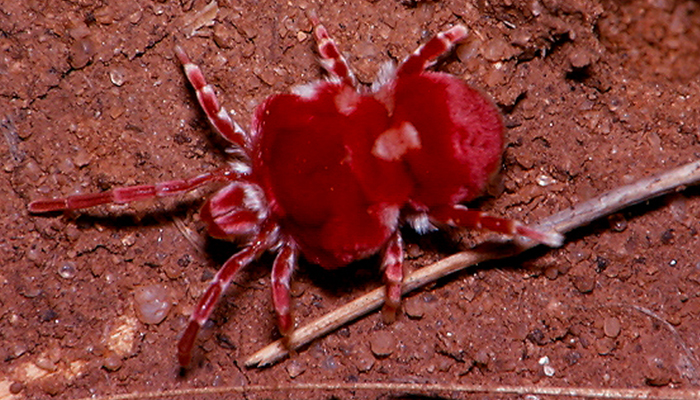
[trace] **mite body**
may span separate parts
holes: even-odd
[[[329,78],[292,89],[292,93],[275,95],[264,101],[256,110],[249,133],[231,120],[228,113],[219,105],[212,87],[207,84],[201,71],[178,46],[175,50],[196,95],[213,128],[230,142],[235,159],[225,167],[188,179],[115,189],[106,192],[31,202],[29,209],[34,213],[77,209],[109,203],[125,203],[148,198],[176,195],[216,181],[225,185],[203,204],[200,215],[212,237],[245,243],[242,248],[223,265],[200,300],[178,345],[178,363],[188,366],[197,334],[236,273],[266,251],[277,252],[272,269],[272,296],[281,334],[288,335],[293,328],[290,301],[290,280],[299,256],[330,270],[380,252],[387,287],[385,313],[391,319],[400,303],[403,268],[403,247],[399,227],[406,222],[421,233],[445,225],[491,230],[510,235],[522,235],[553,246],[561,244],[561,236],[553,232],[539,232],[512,220],[493,217],[461,205],[480,196],[491,176],[497,172],[502,154],[504,129],[498,109],[480,92],[450,74],[425,70],[468,33],[465,27],[459,25],[438,34],[396,67],[386,66],[372,88],[360,87],[327,30],[312,16],[320,58]]]

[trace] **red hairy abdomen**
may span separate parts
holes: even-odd
[[[421,147],[407,152],[404,159],[410,170],[414,185],[410,200],[426,209],[472,200],[481,195],[490,178],[498,170],[503,146],[503,126],[499,111],[483,94],[460,80],[448,74],[426,72],[416,75],[401,76],[397,79],[394,94],[395,109],[393,117],[395,121],[408,121],[417,129],[421,140]]]

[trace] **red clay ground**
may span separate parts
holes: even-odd
[[[458,22],[468,25],[473,34],[437,68],[462,77],[491,95],[502,109],[508,126],[502,178],[477,206],[495,213],[531,222],[610,189],[696,159],[700,150],[700,84],[700,7],[696,1],[462,1],[251,2],[221,1],[206,14],[203,1],[160,2],[28,1],[0,4],[0,154],[2,158],[0,218],[0,398],[73,398],[174,389],[307,382],[392,382],[495,385],[538,385],[586,388],[695,388],[700,381],[697,344],[700,340],[700,259],[698,255],[700,199],[695,188],[632,208],[572,234],[564,247],[493,264],[440,282],[405,299],[408,311],[387,327],[376,313],[311,344],[291,358],[264,370],[245,369],[245,358],[276,337],[269,295],[269,256],[247,270],[221,303],[198,349],[195,367],[179,377],[173,348],[193,305],[213,273],[235,246],[209,241],[200,251],[176,223],[205,236],[196,211],[207,191],[172,201],[103,208],[68,215],[30,216],[25,208],[32,199],[184,177],[212,169],[225,161],[220,141],[213,136],[173,56],[173,46],[179,42],[204,69],[225,104],[245,126],[256,105],[270,95],[321,77],[304,10],[315,8],[347,56],[362,83],[370,83],[382,62],[399,60],[432,35]],[[293,286],[297,320],[308,322],[380,284],[375,259],[342,271],[326,272],[303,263]],[[409,268],[422,266],[489,235],[453,232],[422,237],[408,235]],[[136,292],[152,285],[163,285],[174,305],[162,323],[145,324],[134,309]],[[388,398],[401,392],[372,391],[303,393],[248,393],[245,398]]]

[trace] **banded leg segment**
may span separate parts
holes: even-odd
[[[221,168],[188,179],[180,180],[174,180],[158,183],[154,185],[140,185],[118,188],[108,191],[97,193],[68,196],[64,198],[50,199],[44,199],[31,202],[28,207],[30,212],[35,213],[81,209],[104,204],[124,204],[140,200],[177,195],[188,192],[206,184],[214,182],[231,181],[240,178],[240,174],[228,168]]]
[[[281,334],[286,337],[291,333],[294,327],[291,311],[291,302],[290,289],[291,277],[297,262],[298,254],[298,250],[293,242],[284,242],[274,262],[272,272],[272,299],[278,322],[278,328]]]
[[[191,361],[192,352],[198,333],[213,311],[218,301],[233,279],[241,269],[257,259],[270,245],[274,240],[277,228],[276,224],[268,222],[250,244],[227,260],[210,283],[204,294],[200,299],[177,346],[179,364],[185,368]]]
[[[353,87],[356,87],[356,80],[345,59],[341,54],[336,44],[329,34],[326,28],[321,23],[318,17],[314,13],[310,13],[309,18],[314,26],[313,29],[317,44],[321,64],[331,77],[337,78],[343,82]]]
[[[491,216],[484,212],[477,210],[472,210],[460,205],[449,207],[443,207],[436,210],[431,210],[430,216],[433,221],[445,223],[454,226],[477,229],[489,230],[498,233],[523,236],[551,247],[560,247],[564,241],[564,237],[560,233],[553,231],[542,231],[531,228],[516,220],[502,218]]]
[[[384,277],[386,288],[386,294],[385,305],[383,309],[383,317],[386,323],[395,321],[396,313],[401,303],[402,285],[404,275],[403,266],[403,241],[399,231],[397,230],[388,241],[383,251],[382,260],[382,267],[384,270]]]
[[[230,117],[228,113],[224,108],[220,106],[213,87],[207,83],[201,69],[191,61],[185,52],[181,47],[177,46],[175,48],[176,55],[182,64],[188,80],[195,90],[199,104],[204,111],[212,127],[223,137],[233,144],[237,145],[241,148],[245,148],[248,140],[245,131],[234,121]]]
[[[402,63],[397,71],[397,75],[408,74],[416,74],[421,72],[435,62],[438,57],[450,50],[455,43],[467,36],[468,31],[466,27],[462,25],[457,25],[446,31],[440,33],[421,46]]]

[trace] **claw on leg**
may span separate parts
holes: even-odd
[[[310,12],[308,16],[314,26],[313,30],[316,40],[321,64],[331,77],[336,78],[353,87],[356,87],[356,80],[345,59],[341,54],[335,42],[330,36],[325,26],[321,24],[320,20],[314,12]]]
[[[392,236],[386,246],[383,253],[382,268],[384,268],[384,276],[386,287],[386,296],[385,305],[382,311],[384,321],[391,324],[396,318],[396,314],[400,306],[403,277],[403,241],[398,229]]]
[[[468,31],[466,27],[462,25],[457,25],[447,30],[440,33],[421,46],[402,63],[397,71],[397,75],[406,74],[416,74],[421,72],[433,63],[439,57],[451,49],[453,45],[467,35]]]
[[[272,275],[272,296],[274,308],[277,315],[278,327],[281,334],[286,337],[291,333],[294,327],[293,320],[291,315],[290,294],[290,287],[291,277],[297,262],[298,251],[295,245],[291,242],[286,242],[279,251],[277,256],[273,264]]]
[[[432,210],[430,214],[431,219],[454,226],[476,229],[488,230],[509,235],[517,235],[526,237],[551,247],[558,247],[562,245],[564,238],[560,233],[553,231],[544,231],[531,228],[516,220],[502,218],[491,216],[482,211],[476,210],[472,210],[460,205],[448,207],[443,207],[436,210]]]
[[[213,311],[222,294],[239,271],[261,255],[267,248],[271,237],[276,228],[273,224],[266,224],[248,246],[237,253],[227,260],[212,280],[204,294],[200,299],[177,346],[177,355],[179,363],[183,368],[188,366],[191,360],[192,352],[198,333]]]
[[[207,83],[201,69],[195,64],[190,59],[185,52],[180,46],[175,46],[175,52],[182,65],[188,80],[196,92],[197,98],[201,107],[207,116],[212,127],[223,137],[232,143],[243,149],[248,141],[245,131],[236,123],[231,119],[228,113],[219,103],[215,93],[213,87]]]

